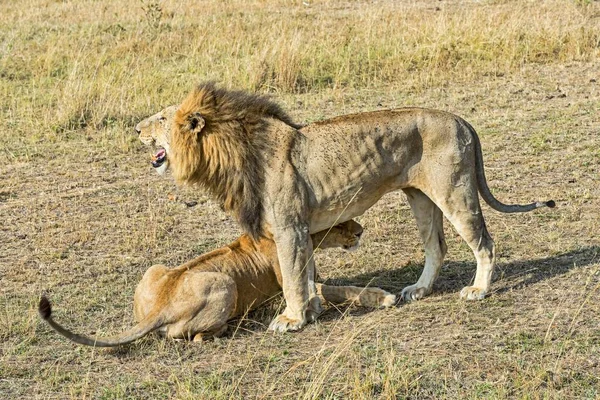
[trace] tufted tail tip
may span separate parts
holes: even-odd
[[[550,201],[539,201],[535,203],[533,203],[534,207],[534,208],[531,209],[545,208],[543,207],[553,208],[557,205],[556,204],[553,200],[548,200]]]
[[[48,320],[51,316],[52,311],[51,309],[51,305],[49,301],[46,296],[42,295],[39,303],[38,310],[40,315],[44,320]]]

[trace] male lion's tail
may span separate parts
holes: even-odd
[[[110,347],[127,344],[132,342],[159,328],[163,325],[162,318],[155,312],[150,314],[131,329],[119,335],[105,338],[90,338],[82,335],[76,334],[63,327],[53,320],[51,305],[48,299],[43,295],[40,300],[38,310],[41,317],[55,330],[62,335],[74,342],[85,345],[99,347]]]
[[[540,201],[523,205],[518,204],[512,205],[508,205],[501,202],[493,196],[488,186],[484,171],[484,165],[480,141],[476,132],[472,126],[467,122],[463,120],[463,123],[467,126],[471,133],[475,148],[475,162],[476,176],[479,192],[484,201],[494,209],[500,212],[507,213],[512,213],[527,212],[539,208],[545,207],[554,208],[556,203],[552,200],[541,202]]]

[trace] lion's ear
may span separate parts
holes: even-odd
[[[205,121],[201,114],[199,112],[195,112],[188,115],[187,120],[189,124],[189,128],[190,132],[195,133],[193,134],[199,135],[204,127],[205,125]]]

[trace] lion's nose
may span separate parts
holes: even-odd
[[[141,130],[139,126],[140,125],[136,125],[134,129],[135,129],[136,133],[139,135],[141,132]]]

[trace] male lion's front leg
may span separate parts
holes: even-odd
[[[286,303],[286,307],[283,313],[276,317],[269,326],[270,330],[282,332],[299,330],[308,322],[314,321],[322,311],[320,300],[317,295],[314,280],[314,261],[312,257],[312,243],[310,239],[308,227],[304,225],[299,227],[293,227],[281,230],[275,229],[274,236],[277,247],[283,283],[283,292]]]

